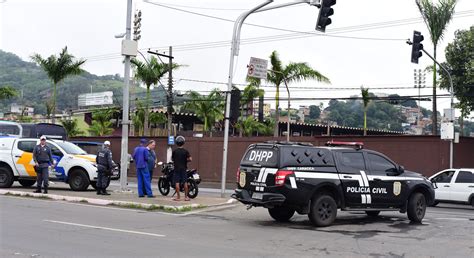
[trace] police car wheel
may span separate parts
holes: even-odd
[[[167,196],[169,194],[170,190],[170,186],[168,182],[164,179],[160,177],[158,181],[158,187],[159,191],[163,196]]]
[[[311,204],[310,212],[308,216],[311,222],[316,226],[322,227],[331,225],[334,221],[337,215],[337,206],[336,202],[332,196],[324,194],[316,196],[312,201]]]
[[[407,214],[410,221],[415,222],[421,222],[424,217],[426,209],[426,201],[425,197],[422,193],[416,192],[411,195],[409,199],[408,204]]]
[[[14,181],[14,177],[12,172],[10,168],[6,167],[0,167],[0,188],[10,188]]]
[[[284,206],[278,206],[276,207],[267,209],[271,217],[275,220],[279,222],[285,222],[289,221],[294,214],[295,212],[295,210]]]
[[[380,213],[380,211],[366,211],[366,214],[371,217],[377,217]]]
[[[21,179],[18,180],[21,186],[22,185],[24,187],[29,187],[33,186],[36,182],[35,180]]]
[[[88,187],[90,183],[89,179],[86,173],[82,170],[80,170],[76,169],[70,173],[69,180],[69,184],[72,190],[77,191],[85,191]]]

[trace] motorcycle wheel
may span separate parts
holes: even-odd
[[[188,196],[189,198],[194,199],[198,194],[198,186],[195,182],[194,180],[189,180],[187,181],[188,185]]]
[[[170,190],[170,185],[169,181],[161,177],[160,177],[158,181],[158,187],[159,191],[163,196],[167,196],[169,194]]]

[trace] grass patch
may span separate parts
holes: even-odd
[[[82,199],[78,202],[83,203],[88,203],[88,201],[84,199]]]
[[[159,211],[171,213],[181,213],[188,212],[193,210],[206,208],[207,206],[203,205],[195,206],[197,207],[188,206],[178,207],[174,207],[159,205],[146,205],[135,203],[112,203],[108,205],[123,208],[136,209],[150,211]]]

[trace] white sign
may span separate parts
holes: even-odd
[[[113,92],[111,91],[105,91],[107,92],[90,93],[84,94],[80,94],[78,97],[78,105],[79,107],[88,106],[109,105],[113,104]]]
[[[250,62],[248,66],[248,71],[247,76],[257,78],[263,79],[267,80],[267,69],[268,61],[264,59],[254,58],[256,57],[251,57]]]
[[[453,140],[454,138],[454,124],[450,122],[446,123],[441,123],[441,139],[444,140]]]

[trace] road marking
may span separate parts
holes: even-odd
[[[468,221],[471,219],[467,218],[435,218],[433,219],[442,220],[448,220],[463,221]]]
[[[59,221],[49,220],[44,220],[42,221],[53,223],[68,225],[82,227],[89,228],[106,230],[118,232],[143,235],[158,237],[165,237],[165,235],[151,233],[145,232],[135,231],[119,229],[104,227],[89,225],[75,223]]]

